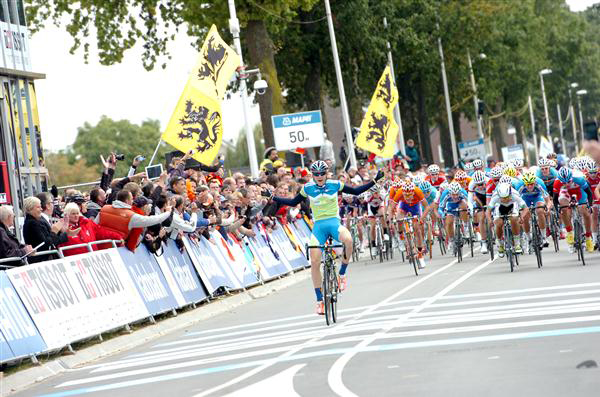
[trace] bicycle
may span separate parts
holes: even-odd
[[[530,245],[530,253],[532,247],[535,254],[537,262],[538,268],[541,268],[542,266],[541,248],[543,241],[540,228],[538,222],[536,208],[535,204],[529,207],[530,215],[530,221],[531,239],[529,243]]]
[[[512,228],[510,220],[511,215],[500,215],[503,222],[503,244],[504,248],[510,267],[511,272],[514,272],[514,268],[519,265],[518,258],[518,254],[514,251],[513,236]]]
[[[484,213],[483,221],[485,225],[484,225],[486,232],[486,244],[488,251],[490,255],[490,260],[494,260],[494,244],[495,240],[494,235],[494,230],[491,226],[488,218],[486,212],[487,207],[486,206],[482,207],[477,207],[475,210],[483,211]],[[481,229],[481,223],[480,226]]]
[[[428,218],[424,220],[424,240],[426,248],[429,254],[429,258],[432,259],[432,255],[434,242],[433,232],[434,226],[433,221],[430,216]]]
[[[418,276],[418,260],[417,249],[415,239],[415,234],[413,225],[413,221],[419,217],[407,217],[397,220],[401,224],[404,232],[405,238],[405,244],[406,256],[409,262],[413,267],[416,276]]]
[[[340,292],[339,289],[339,281],[333,255],[333,249],[338,248],[343,248],[343,244],[333,244],[333,240],[330,236],[324,245],[316,245],[312,246],[306,245],[306,256],[309,260],[309,249],[315,248],[323,250],[322,255],[321,262],[323,266],[322,288],[322,292],[324,303],[324,312],[327,326],[337,322],[337,304]]]
[[[585,247],[585,236],[582,218],[578,210],[577,210],[579,206],[585,206],[589,208],[587,203],[577,204],[575,196],[573,196],[569,205],[565,206],[560,206],[559,209],[567,208],[571,208],[574,238],[574,243],[573,245],[577,252],[578,256],[578,260],[581,261],[583,266],[585,266],[585,259],[584,255]]]
[[[437,224],[439,233],[437,239],[438,237],[438,241],[440,249],[441,255],[445,255],[447,252],[446,241],[445,230],[443,222],[441,218],[438,218],[438,220]]]
[[[454,228],[455,231],[454,236],[454,256],[457,257],[458,262],[462,262],[463,258],[462,250],[464,243],[467,239],[471,240],[471,237],[468,237],[463,234],[463,222],[460,217],[460,212],[465,212],[470,210],[466,209],[461,209],[459,208],[451,212],[455,213]],[[473,256],[473,248],[471,243],[471,250]],[[472,227],[471,229],[470,229],[472,234]]]
[[[554,243],[555,252],[559,252],[559,248],[560,232],[561,230],[559,217],[557,211],[559,210],[556,208],[550,211],[550,233]]]
[[[387,250],[384,250],[383,229],[381,225],[381,221],[382,215],[377,215],[373,217],[376,219],[375,228],[375,246],[374,248],[370,242],[369,248],[371,260],[378,256],[380,260],[380,263],[382,263],[384,259],[384,253],[387,261]],[[371,235],[370,232],[371,225],[369,225],[369,240]]]
[[[353,242],[352,258],[353,262],[358,262],[360,255],[360,241],[358,231],[358,219],[356,218],[350,218],[350,232],[352,236]]]

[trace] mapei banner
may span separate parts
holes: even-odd
[[[175,298],[154,256],[143,246],[132,252],[124,246],[117,249],[133,282],[147,309],[150,314],[154,315],[166,312],[178,307],[178,303]]]
[[[168,284],[173,292],[179,307],[182,307],[188,304],[199,302],[208,297],[195,271],[187,252],[180,252],[173,240],[169,240],[167,244],[163,244],[163,255],[155,257],[163,273]]]
[[[140,297],[116,249],[109,249],[11,269],[5,271],[49,349],[61,347],[75,341],[90,337],[149,316],[149,312]]]
[[[186,249],[190,256],[193,264],[208,292],[211,296],[215,291],[221,287],[226,287],[230,289],[239,288],[239,283],[235,282],[235,277],[231,272],[228,266],[222,266],[221,263],[222,258],[219,254],[220,261],[217,260],[218,257],[213,254],[211,247],[212,243],[203,238],[199,240],[193,240],[185,236],[183,239]]]
[[[0,343],[0,360],[5,361],[11,358],[25,356],[38,353],[46,350],[46,346],[31,318],[5,272],[0,272],[0,301],[1,305],[0,316],[0,328],[2,336]]]

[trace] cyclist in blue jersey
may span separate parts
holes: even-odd
[[[488,252],[487,244],[482,243],[487,237],[487,232],[485,227],[483,227],[485,214],[484,208],[486,204],[486,195],[488,178],[486,178],[485,174],[482,170],[478,170],[473,173],[471,182],[469,183],[468,190],[468,200],[469,206],[473,211],[474,224],[478,224],[477,240],[481,242],[481,254],[487,254]]]
[[[558,172],[552,165],[551,159],[543,158],[538,159],[538,169],[535,176],[542,180],[550,196],[553,198],[553,187],[555,179],[558,177]]]
[[[546,216],[546,208],[551,209],[552,203],[544,182],[533,173],[525,173],[515,188],[528,207],[536,206],[537,219],[542,237],[542,242],[544,247],[548,247],[548,242],[546,236],[546,227],[547,223]],[[523,226],[525,230],[526,236],[529,241],[531,240],[530,220],[531,216],[529,211],[523,215]]]
[[[445,191],[441,194],[438,209],[438,213],[440,217],[445,219],[445,224],[446,234],[448,237],[448,250],[452,252],[454,245],[454,223],[455,217],[459,214],[458,209],[464,210],[468,209],[467,201],[468,195],[466,191],[462,188],[458,182],[452,182]],[[460,217],[465,223],[468,219],[468,216],[466,212],[460,213]]]
[[[341,242],[345,248],[339,273],[340,277],[340,291],[346,290],[347,285],[346,271],[352,252],[352,237],[348,229],[341,225],[339,215],[338,192],[355,195],[359,195],[374,186],[376,181],[380,180],[384,175],[383,171],[379,170],[374,180],[355,188],[346,185],[338,180],[332,180],[327,178],[328,166],[324,161],[319,160],[310,165],[313,181],[306,183],[297,195],[292,199],[280,197],[271,197],[275,202],[293,207],[301,203],[304,199],[309,198],[314,222],[310,245],[323,245],[329,237]],[[324,314],[324,307],[321,286],[322,280],[320,266],[322,250],[314,248],[310,250],[311,274],[317,300],[317,314]]]

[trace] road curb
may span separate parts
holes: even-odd
[[[69,370],[111,355],[131,349],[162,336],[182,329],[207,319],[226,312],[254,300],[259,299],[303,281],[310,277],[310,271],[302,270],[236,294],[217,299],[194,309],[183,312],[174,317],[168,318],[151,325],[128,334],[120,335],[104,342],[79,350],[71,356],[60,356],[39,366],[32,367],[0,378],[0,396],[7,396]]]

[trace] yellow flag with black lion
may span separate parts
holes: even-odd
[[[395,152],[395,143],[398,132],[398,126],[393,115],[393,111],[398,101],[398,92],[389,65],[385,69],[378,83],[366,113],[361,124],[359,135],[357,136],[355,144],[361,148],[384,158],[392,158]]]

